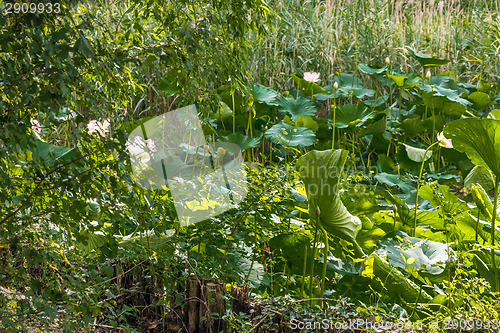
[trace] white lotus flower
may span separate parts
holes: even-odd
[[[320,80],[320,73],[314,72],[305,72],[304,75],[304,79],[309,82],[316,82]]]

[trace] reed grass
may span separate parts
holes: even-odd
[[[449,0],[361,0],[357,1],[341,0],[274,0],[272,6],[278,15],[267,38],[263,39],[251,35],[253,48],[250,72],[255,80],[279,89],[287,88],[291,82],[288,74],[302,70],[322,72],[322,83],[326,84],[336,72],[356,72],[358,63],[365,63],[382,65],[386,56],[404,72],[421,72],[420,64],[409,56],[408,47],[432,55],[450,59],[450,63],[437,69],[437,71],[453,71],[460,80],[476,81],[480,78],[487,81],[498,80],[500,76],[500,0],[473,0],[469,1]]]

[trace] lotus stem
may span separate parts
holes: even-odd
[[[336,126],[335,127],[336,119],[336,88],[334,91],[333,112],[333,117],[332,134],[332,149],[334,149],[335,132]]]
[[[305,280],[306,270],[307,259],[308,245],[305,245],[305,250],[303,264],[302,277],[301,290],[300,292],[301,298],[304,293]]]
[[[494,199],[493,211],[492,215],[491,228],[491,255],[492,267],[494,272],[495,280],[495,288],[496,292],[500,291],[498,271],[496,265],[494,246],[495,242],[495,229],[496,225],[495,225],[497,213],[498,200],[499,188],[498,182],[499,182],[498,176],[495,175]]]
[[[413,233],[413,237],[416,237],[417,214],[418,202],[418,196],[420,188],[420,184],[423,172],[424,166],[426,160],[427,152],[434,146],[440,142],[438,141],[437,141],[432,144],[428,146],[428,147],[425,151],[419,174],[419,176],[417,182],[416,196],[415,203],[415,213],[414,218]]]
[[[325,289],[325,281],[327,266],[327,260],[329,249],[329,242],[328,235],[325,229],[321,228],[324,238],[324,243],[325,245],[323,255],[324,256],[322,273],[321,280],[321,297],[325,296],[324,295]]]
[[[320,228],[319,223],[320,225],[320,210],[318,206],[316,206],[316,217],[317,219],[315,231],[314,238],[312,253],[311,270],[310,269],[309,293],[310,299],[312,296],[312,290],[314,270],[314,263],[316,250],[316,246],[318,234],[318,229]]]

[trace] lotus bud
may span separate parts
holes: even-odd
[[[319,206],[316,206],[315,213],[318,218],[319,218],[321,212]]]
[[[226,154],[227,150],[221,147],[220,146],[217,150],[217,154],[222,157]]]
[[[333,85],[333,89],[336,90],[337,90],[339,86],[337,81],[335,81]]]
[[[432,75],[430,70],[429,68],[426,72],[426,78],[429,79],[430,79]]]
[[[386,65],[390,65],[390,61],[389,57],[386,57],[385,60]]]

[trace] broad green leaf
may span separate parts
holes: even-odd
[[[338,82],[339,88],[336,93],[336,97],[343,96],[354,96],[360,99],[367,97],[373,97],[375,94],[375,90],[366,88],[363,85],[361,80],[352,74],[340,74],[338,77],[334,77],[334,81]]]
[[[419,62],[421,66],[426,67],[435,67],[443,65],[449,62],[450,60],[431,56],[420,52],[415,52],[413,49],[409,48],[407,49],[410,51],[410,55],[414,58]]]
[[[371,124],[361,130],[359,134],[361,136],[373,134],[380,134],[378,135],[385,133],[385,132],[387,128],[387,118],[385,115],[380,119],[375,121]]]
[[[475,166],[468,174],[464,181],[464,187],[471,189],[472,185],[477,184],[481,185],[486,192],[494,188],[494,177],[491,171],[487,168],[480,166]]]
[[[382,172],[377,174],[374,178],[379,182],[390,187],[399,187],[403,192],[408,193],[415,187],[411,185],[401,179],[399,175],[384,173],[386,172]]]
[[[239,132],[236,132],[231,134],[227,136],[220,137],[217,141],[224,142],[230,142],[235,144],[239,146],[242,151],[244,151],[251,148],[256,148],[260,146],[262,135],[260,137],[254,138],[247,136],[244,135]]]
[[[158,91],[166,95],[166,97],[169,97],[179,93],[182,91],[182,87],[178,84],[178,79],[181,72],[180,70],[171,69],[167,74],[165,77],[161,78],[161,79],[158,85]]]
[[[274,143],[287,146],[295,146],[306,147],[312,145],[315,141],[316,137],[314,133],[311,129],[302,127],[298,127],[281,122],[273,126],[265,132],[265,136],[267,139]]]
[[[403,75],[389,74],[386,75],[395,82],[398,87],[402,87],[404,84],[405,79],[409,78],[408,77]]]
[[[432,155],[432,151],[427,151],[427,154],[425,149],[416,148],[406,144],[403,144],[405,148],[408,158],[414,162],[421,163],[425,160],[426,162]]]
[[[425,303],[429,302],[433,299],[427,292],[423,290],[416,284],[403,275],[398,269],[392,266],[385,260],[378,255],[374,253],[365,261],[361,275],[371,279],[371,283],[374,288],[380,292],[387,293],[394,299],[403,298],[406,302],[415,303]]]
[[[470,94],[467,98],[473,103],[473,107],[477,110],[481,110],[496,104],[496,102],[491,99],[487,93],[477,91]]]
[[[369,120],[375,118],[375,113],[359,102],[358,104],[349,105],[344,105],[337,108],[336,113],[335,127],[338,128],[357,127],[361,126]],[[333,113],[330,113],[329,117],[329,121],[333,121]]]
[[[447,124],[444,129],[444,136],[451,139],[454,149],[466,153],[469,158],[475,165],[479,165],[488,168],[498,177],[500,177],[500,120],[490,119],[484,119],[469,118],[465,119],[458,119]]]
[[[47,143],[40,140],[34,137],[33,140],[30,144],[33,148],[32,149],[32,155],[33,159],[37,160],[41,160],[47,165],[51,167],[55,166],[58,162],[62,164],[69,163],[73,161],[77,162],[69,164],[69,167],[75,167],[83,165],[84,161],[83,159],[79,160],[77,159],[81,158],[81,155],[77,148],[70,148],[62,146],[58,146]]]
[[[382,95],[384,96],[380,96],[373,100],[365,100],[364,103],[366,106],[374,108],[380,106],[386,102],[389,98],[389,95]]]
[[[399,126],[400,126],[403,131],[409,136],[413,137],[422,134],[425,130],[424,122],[423,121],[420,116],[415,118],[408,118],[402,121]]]
[[[463,104],[458,102],[452,101],[445,101],[443,104],[442,109],[445,114],[446,115],[451,116],[455,115],[460,116],[464,114],[467,110],[467,107]]]
[[[450,188],[445,185],[439,185],[433,188],[429,185],[425,185],[420,188],[419,192],[419,196],[423,199],[427,200],[431,203],[432,207],[440,208],[447,214],[452,217],[466,211],[471,210],[465,201],[460,200],[453,192],[450,192]]]
[[[472,184],[472,195],[475,203],[478,208],[483,215],[491,222],[493,215],[493,205],[492,201],[484,189],[480,184]],[[500,222],[500,205],[497,205],[497,219],[496,223]]]
[[[488,114],[488,118],[500,120],[500,109],[495,109],[491,110]]]
[[[481,247],[477,250],[471,251],[474,255],[474,261],[476,265],[479,275],[484,278],[494,287],[497,281],[495,281],[495,276],[492,263],[491,256],[490,248],[486,247]],[[496,270],[500,269],[500,251],[496,250],[494,252],[495,256]]]
[[[75,48],[76,48],[82,53],[84,57],[89,58],[90,58],[94,55],[92,49],[92,48],[87,38],[81,33],[78,39],[75,43]]]
[[[312,238],[310,234],[304,230],[300,230],[291,234],[284,233],[274,237],[269,240],[269,246],[272,251],[283,256],[289,263],[292,269],[301,275],[306,245],[309,249],[307,256],[307,263],[310,263],[312,258]]]
[[[342,200],[346,208],[351,214],[356,215],[363,215],[372,214],[378,212],[380,208],[376,201],[375,196],[365,192],[366,193],[360,194],[351,194],[342,196]]]
[[[337,272],[341,273],[345,275],[356,276],[361,272],[364,263],[363,261],[353,262],[342,260],[337,258],[330,254],[327,258],[327,269],[333,270]]]
[[[273,105],[274,106],[278,105],[277,100],[279,96],[278,92],[269,87],[267,87],[257,83],[252,83],[252,88],[251,92],[257,101],[265,103],[269,105]]]
[[[316,108],[313,102],[303,97],[300,96],[296,99],[289,97],[282,97],[278,102],[279,106],[278,110],[283,114],[289,114],[294,122],[297,117],[306,115],[309,116],[314,117],[316,113]]]
[[[378,242],[377,254],[382,255],[387,255],[387,259],[391,265],[398,267],[404,270],[407,265],[418,270],[422,269],[433,275],[441,274],[445,268],[445,263],[453,259],[453,255],[448,255],[448,248],[447,244],[435,242],[429,240],[412,237],[401,231],[396,231],[393,238],[389,238],[383,239]],[[414,259],[412,264],[408,263],[410,258]]]
[[[309,212],[313,224],[316,217],[316,212],[318,207],[320,212],[319,219],[320,224],[326,231],[346,240],[350,242],[354,245],[358,255],[362,255],[362,250],[356,242],[356,235],[361,226],[361,221],[356,217],[350,214],[340,199],[338,186],[342,178],[341,176],[343,168],[347,158],[347,150],[337,150],[311,151],[300,157],[297,161],[296,167],[301,177],[304,182],[308,198]]]
[[[309,128],[314,132],[316,132],[317,131],[319,126],[317,122],[309,116],[301,116],[296,118],[295,125],[299,127],[304,127]]]
[[[377,67],[372,67],[366,64],[358,64],[358,69],[363,73],[369,75],[383,74],[384,73],[387,71],[388,68],[385,64],[383,67],[375,68]]]

